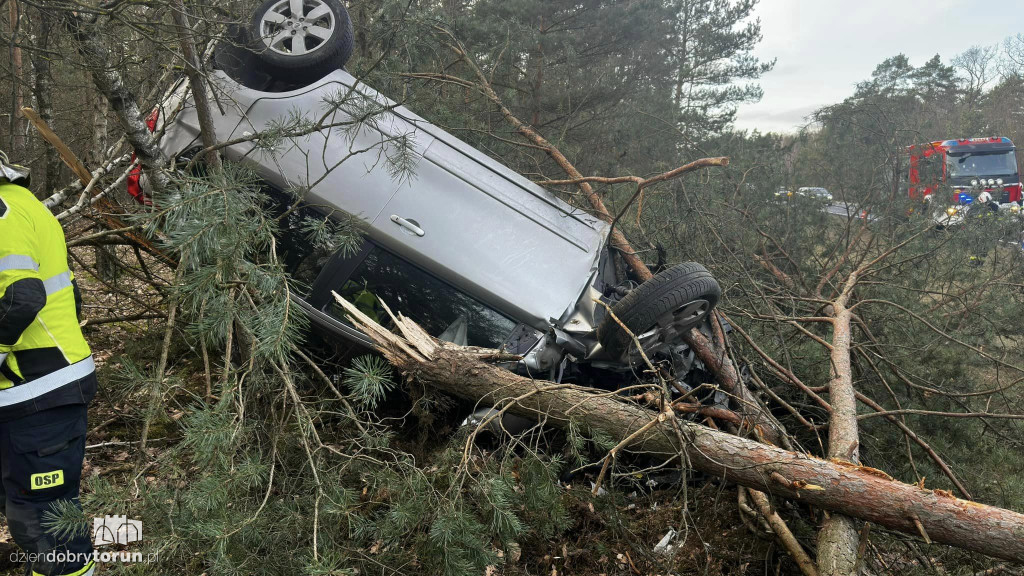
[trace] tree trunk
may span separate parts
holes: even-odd
[[[789,529],[788,525],[784,522],[777,512],[773,510],[767,497],[764,493],[756,490],[749,490],[750,497],[759,512],[783,544],[786,550],[805,576],[820,576],[816,566],[806,553],[796,538]]]
[[[100,168],[94,173],[89,171],[81,161],[38,115],[33,109],[27,107],[22,109],[22,113],[29,119],[44,140],[57,149],[62,159],[72,170],[79,179],[83,192],[87,191],[89,183],[107,172],[108,168]],[[112,204],[108,199],[97,199],[96,205],[101,208],[100,216],[110,230],[114,230],[127,227],[116,215],[123,213],[119,206]],[[175,264],[176,260],[155,247],[148,239],[138,233],[127,231],[124,236],[155,256],[169,264]],[[63,191],[52,197],[47,199],[46,204],[49,209],[59,203],[58,197],[63,194]],[[70,214],[76,207],[57,215],[59,221],[64,214]],[[79,205],[83,208],[87,203]],[[66,190],[73,189],[69,186]],[[161,171],[155,171],[162,175]]]
[[[689,75],[688,63],[690,56],[688,53],[690,32],[688,25],[690,12],[690,5],[683,6],[682,22],[679,33],[679,47],[677,48],[678,60],[676,74],[676,83],[674,91],[674,98],[675,112],[680,114],[683,98],[683,92],[684,84]]]
[[[39,21],[36,46],[42,50],[36,50],[31,53],[31,58],[33,70],[33,94],[40,117],[49,124],[52,123],[53,114],[52,87],[52,78],[50,64],[50,56],[43,51],[50,47],[50,32],[52,24],[52,18],[44,11],[39,11],[38,17]],[[42,146],[42,169],[36,172],[41,175],[38,190],[45,197],[53,193],[61,181],[61,160],[56,150],[44,142]]]
[[[403,337],[390,332],[338,297],[358,327],[374,340],[385,357],[408,377],[453,395],[559,426],[567,426],[571,420],[616,438],[634,437],[629,446],[631,450],[670,457],[682,451],[693,468],[738,484],[913,535],[927,533],[931,540],[1007,560],[1024,562],[1024,514],[959,499],[950,493],[902,483],[880,471],[839,460],[827,460],[788,451],[677,419],[683,442],[680,446],[673,422],[659,414],[601,391],[565,384],[556,384],[522,377],[486,362],[509,359],[496,351],[457,346],[434,339],[409,320],[399,316],[395,322]]]
[[[89,147],[84,156],[84,161],[87,166],[92,167],[101,166],[105,159],[105,153],[108,143],[108,122],[109,104],[106,98],[94,90],[89,90],[92,117],[91,121],[92,133]]]
[[[852,273],[845,283],[843,291],[832,304],[833,314],[833,330],[831,355],[832,378],[829,384],[829,402],[833,409],[830,417],[828,455],[833,460],[859,464],[859,440],[856,407],[857,403],[852,377],[851,352],[851,325],[852,313],[847,307],[849,296],[857,281],[857,273]],[[819,569],[822,576],[843,576],[857,573],[859,534],[853,519],[840,514],[831,514],[826,519],[819,533],[817,559]]]
[[[88,167],[97,167],[103,165],[105,158],[105,152],[107,145],[109,104],[106,98],[94,90],[88,90],[88,99],[91,110],[91,125],[92,131],[88,148],[85,152],[83,162]],[[106,281],[111,282],[116,280],[120,272],[120,268],[116,253],[116,247],[97,245],[94,249],[97,276]],[[59,157],[53,147],[47,147],[56,159],[59,169]],[[40,110],[40,117],[47,118]]]
[[[11,95],[12,99],[10,124],[11,138],[9,155],[13,162],[20,162],[22,157],[28,155],[25,144],[25,131],[26,125],[24,119],[18,112],[23,105],[23,99],[21,85],[23,78],[23,64],[22,49],[17,45],[20,27],[21,14],[21,5],[15,0],[10,0],[9,5],[9,30],[10,46],[9,55],[12,73]]]
[[[785,440],[785,432],[782,427],[771,415],[769,410],[760,399],[748,389],[739,371],[729,356],[717,314],[710,318],[717,337],[713,340],[707,338],[698,330],[694,329],[686,336],[686,340],[702,363],[715,375],[718,382],[730,396],[730,403],[736,411],[742,414],[753,424],[755,437],[763,441],[778,445]]]
[[[541,93],[543,84],[545,61],[544,48],[542,38],[545,30],[543,16],[541,16],[538,27],[538,41],[535,50],[537,51],[531,57],[536,71],[531,98],[532,106],[531,125],[535,127],[539,126],[541,118]]]
[[[156,195],[161,195],[169,185],[169,178],[164,171],[170,164],[169,160],[159,147],[156,139],[146,125],[134,96],[124,82],[120,73],[109,65],[109,51],[103,40],[107,37],[85,22],[78,16],[69,12],[64,15],[69,29],[79,51],[90,66],[90,71],[95,85],[100,93],[108,102],[148,178],[149,183]]]
[[[219,169],[221,164],[219,154],[214,148],[218,142],[208,94],[201,70],[201,64],[195,52],[195,43],[190,25],[187,19],[183,0],[174,0],[171,12],[176,27],[183,58],[185,62],[185,72],[191,88],[200,128],[200,134],[204,148],[210,149],[205,158],[208,165],[215,169]]]
[[[368,59],[370,54],[369,46],[369,42],[366,31],[371,25],[369,13],[367,9],[367,4],[368,0],[361,0],[358,2],[357,15],[357,21],[355,24],[355,39],[361,58]]]

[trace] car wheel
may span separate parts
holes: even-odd
[[[250,23],[249,35],[252,39],[253,49],[257,53],[264,72],[276,79],[293,83],[308,83],[319,79],[332,71],[343,67],[351,55],[353,48],[353,33],[352,24],[346,9],[339,0],[266,0],[255,13]]]
[[[683,335],[704,320],[717,304],[722,290],[709,271],[699,264],[690,262],[677,265],[656,275],[635,289],[612,307],[612,312],[637,338],[648,355],[660,352],[668,353],[669,347],[680,342]],[[621,327],[609,313],[597,328],[597,338],[610,357],[617,357],[634,346],[632,338]]]

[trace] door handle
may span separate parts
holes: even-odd
[[[390,216],[391,221],[398,225],[410,233],[420,237],[424,237],[425,232],[415,220],[407,219],[394,214]]]

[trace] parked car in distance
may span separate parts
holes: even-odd
[[[811,198],[822,202],[831,203],[833,200],[833,196],[826,188],[820,187],[799,187],[796,193],[801,196]]]
[[[238,142],[223,149],[224,158],[250,166],[264,181],[269,208],[281,216],[279,254],[301,287],[295,295],[315,326],[335,339],[369,345],[369,339],[351,325],[331,294],[338,293],[386,325],[382,302],[418,322],[431,334],[454,343],[504,349],[524,357],[509,368],[521,373],[592,385],[615,386],[636,378],[639,355],[633,340],[596,301],[608,304],[645,350],[685,391],[711,379],[682,336],[693,327],[709,330],[708,319],[721,294],[717,282],[703,266],[692,262],[670,267],[642,285],[629,281],[618,257],[607,248],[610,224],[577,208],[367,86],[342,68],[352,48],[352,30],[346,9],[338,0],[307,0],[300,4],[267,0],[235,41],[216,47],[210,76],[221,98],[231,100],[212,110],[219,140]],[[160,146],[169,156],[189,159],[201,148],[196,110],[183,80],[176,94],[158,111],[157,129],[164,131]],[[323,253],[304,236],[304,221],[357,217],[365,228],[365,240],[357,253]],[[372,120],[285,138],[273,148],[255,145],[256,136],[297,110],[318,118],[329,115],[335,125],[353,121],[356,110],[376,109]],[[381,160],[394,151],[399,138],[411,149],[414,166],[409,177],[397,177]],[[302,203],[294,207],[289,190],[302,190]]]
[[[804,199],[812,199],[816,201],[820,201],[826,203],[831,203],[833,198],[831,193],[826,189],[822,187],[800,187],[795,191],[789,188],[781,187],[775,193],[775,198],[781,200],[788,200],[797,198]]]

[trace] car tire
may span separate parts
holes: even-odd
[[[663,271],[633,290],[611,308],[613,313],[636,337],[655,332],[641,341],[645,350],[671,343],[685,332],[701,323],[711,312],[718,303],[721,293],[720,286],[708,270],[700,264],[687,262]],[[633,346],[633,339],[622,328],[611,314],[607,314],[597,329],[598,340],[609,357],[618,357]]]
[[[254,13],[248,30],[253,52],[257,54],[261,70],[275,79],[295,84],[305,84],[318,80],[332,71],[344,67],[352,53],[354,42],[352,23],[345,6],[338,0],[266,0]]]

